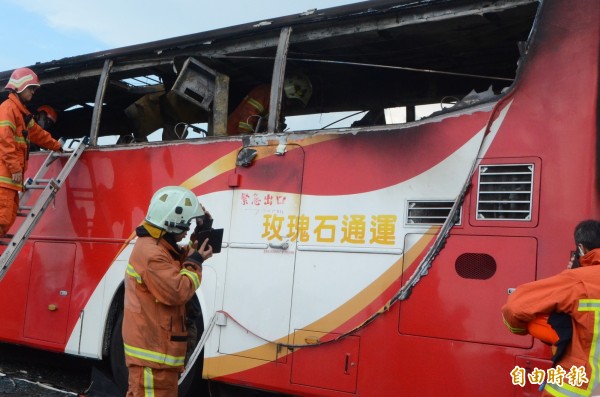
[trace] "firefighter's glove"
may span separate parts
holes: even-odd
[[[210,214],[210,213],[206,211],[204,216],[201,217],[201,220],[197,220],[195,229],[194,230],[194,235],[197,235],[199,232],[204,231],[211,230],[213,225],[213,219]]]
[[[197,243],[194,247],[195,249],[202,242],[198,242],[198,235],[202,232],[211,230],[213,223],[213,219],[209,212],[202,206],[202,208],[205,214],[197,219],[196,220],[196,225],[190,237],[190,242]]]
[[[23,173],[21,172],[17,172],[19,173],[13,173],[11,176],[13,182],[15,183],[19,183],[19,184],[23,182]]]
[[[193,270],[197,272],[201,271],[202,267],[202,263],[204,262],[204,258],[202,256],[199,252],[195,250],[191,250],[189,256],[185,259],[184,266]]]
[[[203,260],[203,261],[209,259],[213,254],[212,248],[208,243],[208,238],[206,238],[201,244],[197,251],[201,256]]]

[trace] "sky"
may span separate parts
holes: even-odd
[[[46,62],[58,59],[200,32],[299,13],[315,8],[322,9],[358,2],[354,0],[221,0],[214,1],[198,0],[0,0],[0,12],[4,33],[12,38],[2,40],[3,53],[0,59],[0,72],[24,66],[31,66],[38,62]]]

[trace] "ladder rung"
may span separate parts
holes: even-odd
[[[17,212],[17,216],[20,217],[27,217],[32,216],[32,213],[30,212]]]
[[[49,184],[53,189],[57,189],[59,188],[58,183],[60,182],[54,179],[48,179],[50,180],[37,181],[34,183],[25,186],[26,189],[45,189]],[[42,185],[36,182],[41,182],[46,184]]]
[[[59,152],[55,152],[52,154],[54,158],[55,157],[71,157],[73,154],[74,150],[65,150],[67,151]]]
[[[14,235],[7,235],[3,238],[11,240],[7,242],[0,240],[0,245],[7,247],[0,256],[0,280],[2,279],[32,232],[40,217],[45,211],[50,202],[61,187],[61,183],[69,174],[88,143],[88,138],[84,138],[77,148],[73,151],[59,153],[51,152],[42,166],[34,178],[28,178],[25,187],[25,191],[18,196],[22,203],[27,203],[33,194],[27,190],[32,189],[44,189],[37,198],[34,206],[19,206],[17,215],[27,217],[23,221]],[[56,177],[52,178],[42,178],[48,169],[49,164],[58,157],[69,157]]]

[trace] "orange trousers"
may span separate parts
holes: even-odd
[[[14,224],[19,206],[19,198],[18,191],[12,189],[0,187],[0,237],[5,235],[9,231],[10,227]]]
[[[180,371],[176,370],[162,369],[155,369],[147,367],[133,366],[129,366],[128,391],[125,397],[145,397],[149,396],[158,397],[177,397],[178,393],[178,383]]]

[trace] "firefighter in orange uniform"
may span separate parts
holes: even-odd
[[[575,242],[580,253],[579,266],[567,269],[554,276],[521,285],[510,296],[502,309],[503,319],[510,331],[517,334],[527,334],[526,330],[529,323],[541,314],[557,313],[570,316],[567,322],[570,338],[561,356],[555,359],[555,368],[560,372],[559,365],[565,373],[560,378],[561,382],[554,379],[547,380],[542,396],[590,396],[592,391],[598,384],[598,374],[592,371],[592,365],[597,369],[600,345],[596,343],[600,316],[600,262],[600,221],[588,220],[580,223],[575,230]]]
[[[10,91],[8,98],[0,106],[0,238],[6,234],[15,221],[19,203],[18,192],[23,191],[23,175],[27,168],[29,145],[31,141],[41,147],[55,151],[61,151],[61,144],[33,120],[33,116],[26,107],[26,103],[30,102],[35,92],[40,85],[38,77],[31,69],[24,68],[14,70],[5,88]]]
[[[158,190],[152,197],[145,221],[136,229],[137,239],[128,263],[125,278],[124,320],[122,330],[126,363],[129,371],[129,385],[127,397],[150,396],[158,397],[177,396],[179,374],[183,371],[188,339],[186,325],[186,303],[193,297],[201,282],[203,261],[213,256],[207,238],[197,251],[198,242],[192,237],[193,244],[183,248],[177,244],[186,236],[193,218],[200,224],[211,215],[203,209],[194,193],[187,189],[177,186],[169,186]]]
[[[48,129],[54,125],[57,121],[58,115],[55,109],[48,105],[43,105],[38,108],[34,117],[36,122],[44,129]]]
[[[261,126],[258,125],[259,120],[267,118],[270,104],[270,94],[271,86],[264,84],[254,88],[250,92],[229,116],[227,124],[227,135],[245,134],[249,134],[257,132],[263,132],[261,127],[266,127],[266,121],[261,121]],[[312,95],[312,85],[309,79],[303,75],[299,74],[286,77],[284,81],[284,103],[288,106],[293,106],[297,103],[306,106]]]

